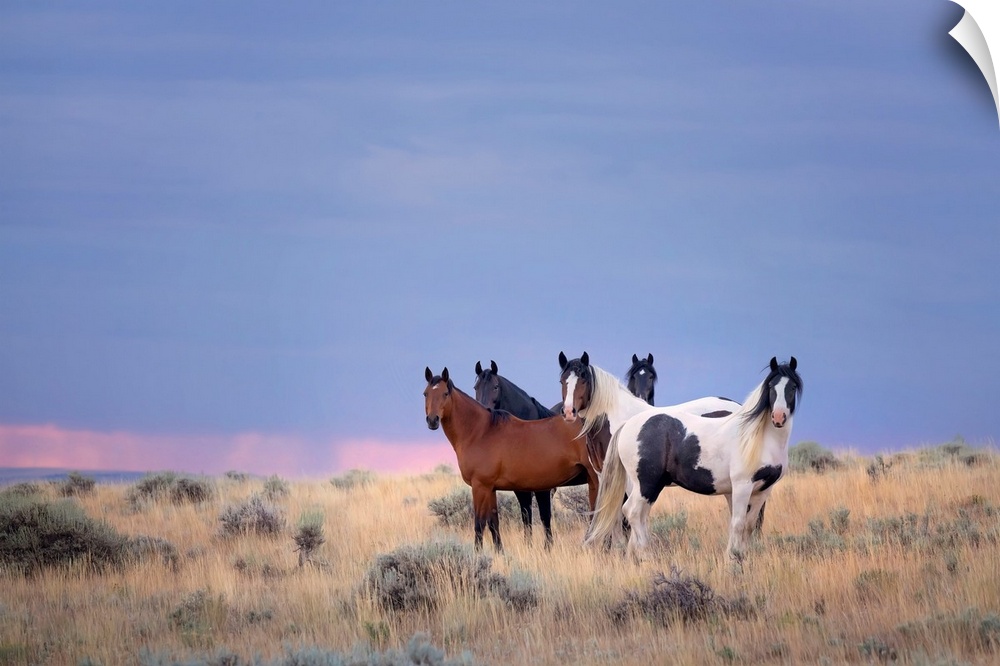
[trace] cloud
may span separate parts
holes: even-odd
[[[285,434],[249,432],[219,435],[172,435],[66,429],[52,424],[0,424],[0,467],[38,467],[86,470],[144,471],[169,470],[211,474],[234,470],[263,475],[277,474],[294,477],[314,477],[334,474],[354,468],[363,468],[386,473],[416,473],[430,470],[441,463],[454,464],[454,453],[445,441],[435,442],[384,441],[375,439],[326,441]]]

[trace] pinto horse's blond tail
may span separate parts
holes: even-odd
[[[584,541],[585,546],[597,542],[603,543],[610,537],[620,534],[622,529],[622,500],[624,496],[626,484],[626,471],[618,452],[619,429],[612,437],[605,456],[603,469],[600,475],[600,482],[593,516]]]

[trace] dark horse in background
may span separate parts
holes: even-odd
[[[581,437],[579,424],[571,423],[559,416],[532,421],[524,421],[501,410],[490,410],[457,388],[449,377],[447,367],[437,376],[427,367],[425,374],[427,386],[424,392],[427,427],[432,430],[443,429],[456,454],[462,479],[472,488],[476,548],[481,550],[484,527],[490,530],[497,551],[502,551],[496,490],[543,491],[587,479],[590,509],[594,510],[599,480],[585,438]]]
[[[490,367],[484,369],[480,362],[476,363],[475,370],[477,377],[474,387],[476,400],[489,409],[506,411],[518,418],[529,421],[553,417],[556,413],[541,404],[520,387],[499,374],[496,362],[491,360]],[[527,491],[514,491],[520,510],[526,538],[530,541],[532,533],[532,510],[531,501],[533,493],[538,504],[539,516],[545,532],[546,549],[552,544],[551,517],[551,492],[547,490],[533,492]]]
[[[632,357],[632,364],[626,374],[627,387],[630,393],[646,402],[650,405],[654,405],[655,384],[657,380],[657,375],[653,365],[653,356],[650,352],[645,359],[639,359],[635,353]]]

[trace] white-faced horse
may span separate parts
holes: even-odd
[[[596,508],[584,543],[602,543],[619,532],[622,513],[632,527],[628,545],[631,552],[643,549],[648,543],[647,523],[651,507],[664,487],[676,484],[688,490],[705,495],[725,495],[730,502],[731,516],[727,553],[737,559],[741,558],[758,516],[774,485],[787,471],[789,441],[796,404],[803,388],[795,357],[786,364],[778,364],[776,357],[771,359],[769,373],[762,382],[734,412],[724,416],[697,415],[677,407],[654,408],[631,418],[614,434],[604,462]],[[623,507],[620,501],[623,493],[629,495]]]

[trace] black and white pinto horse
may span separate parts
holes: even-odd
[[[626,385],[629,392],[651,405],[654,405],[655,384],[657,380],[657,373],[653,366],[653,356],[650,352],[646,359],[639,359],[635,353],[632,357],[632,364],[626,374]]]
[[[632,526],[627,549],[634,554],[648,545],[648,520],[650,509],[664,487],[674,485],[705,495],[725,495],[730,502],[731,516],[727,554],[738,561],[742,559],[754,526],[753,517],[762,515],[762,508],[774,485],[787,471],[789,441],[796,404],[803,388],[795,357],[780,365],[775,357],[770,360],[769,373],[762,382],[734,412],[724,415],[700,415],[675,407],[655,408],[628,419],[612,438],[604,464],[595,512],[585,540],[587,544],[604,543],[619,532],[622,514]],[[623,493],[629,496],[623,506],[620,501]]]
[[[542,405],[521,388],[506,378],[498,374],[498,366],[492,359],[490,367],[484,369],[479,361],[476,365],[475,399],[489,409],[506,411],[518,418],[525,420],[536,420],[554,416],[555,412]],[[551,517],[551,491],[515,491],[514,493],[519,505],[526,538],[530,541],[532,533],[532,508],[531,501],[533,493],[538,505],[539,516],[545,532],[545,541],[547,549],[552,544]]]

